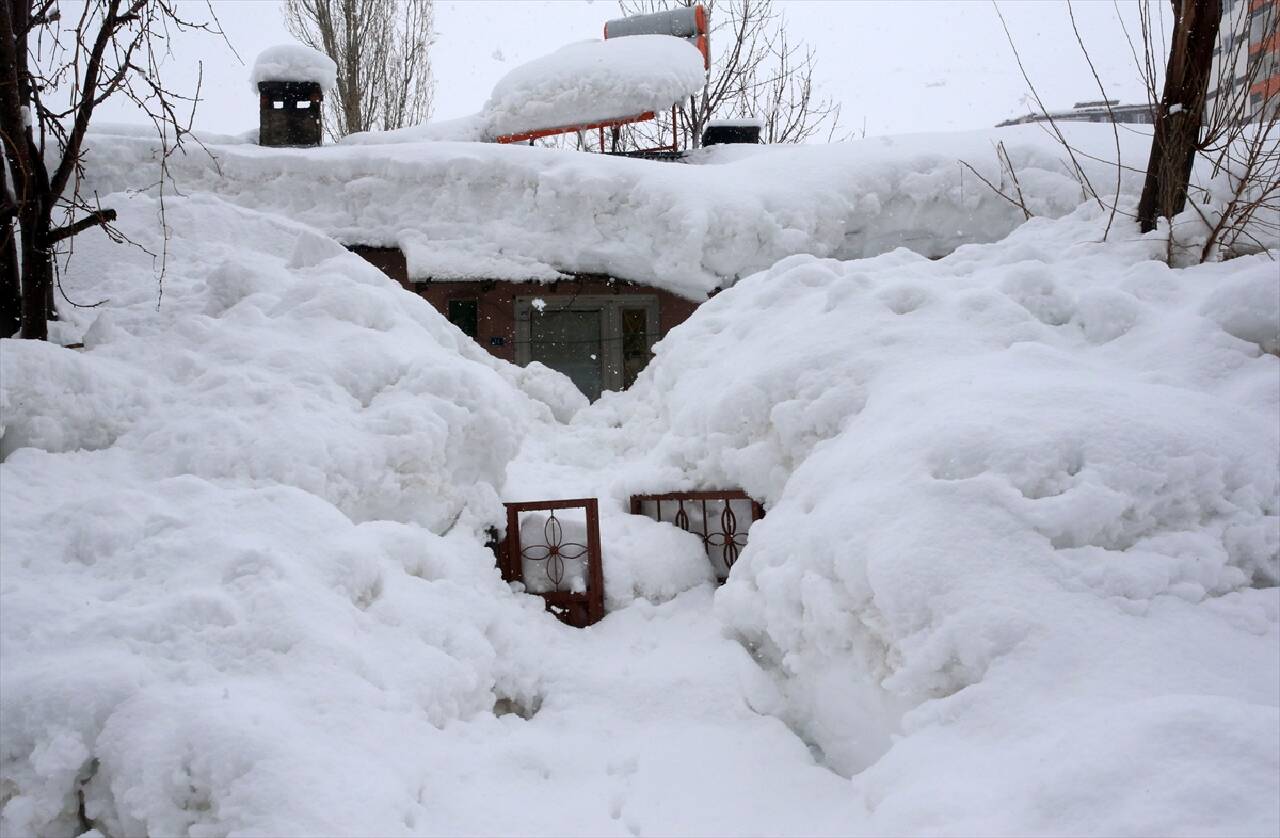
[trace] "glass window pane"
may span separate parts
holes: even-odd
[[[603,371],[601,335],[602,325],[602,310],[587,311],[547,309],[541,312],[532,312],[530,322],[530,358],[569,376],[582,392],[593,400],[600,398],[603,382]]]
[[[448,320],[470,337],[476,339],[478,332],[478,304],[476,299],[456,299],[448,302]]]
[[[647,331],[647,313],[645,309],[637,308],[626,308],[621,310],[622,333],[623,388],[630,388],[651,357]]]

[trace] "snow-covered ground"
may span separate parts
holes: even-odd
[[[1003,135],[1038,213],[1033,222],[958,173],[957,156],[995,173],[989,137],[907,138],[840,149],[727,150],[695,167],[603,159],[547,150],[434,144],[291,152],[217,146],[222,173],[195,157],[173,163],[184,196],[165,199],[162,243],[158,200],[148,192],[150,144],[122,133],[96,135],[94,185],[136,242],[167,257],[160,299],[151,255],[86,232],[62,277],[70,298],[102,307],[68,310],[51,343],[0,343],[0,834],[250,834],[1277,834],[1280,820],[1280,277],[1266,253],[1183,270],[1163,265],[1160,234],[1141,238],[1122,216],[1104,243],[1105,215],[1077,194],[1029,128]],[[496,362],[424,303],[333,242],[362,230],[445,242],[451,229],[563,270],[599,264],[623,275],[669,277],[692,293],[743,275],[664,339],[636,387],[587,407],[562,375]],[[567,629],[501,582],[483,542],[507,498],[599,496],[609,616],[589,630]],[[715,590],[696,539],[622,510],[633,491],[740,484],[769,506],[726,586]]]

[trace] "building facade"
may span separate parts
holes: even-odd
[[[1069,110],[1035,113],[1031,113],[999,123],[996,127],[1004,127],[1021,124],[1050,121],[1061,122],[1072,122],[1150,124],[1154,123],[1154,107],[1149,103],[1121,105],[1117,100],[1096,100],[1077,103]]]
[[[405,255],[398,248],[353,246],[349,247],[410,291],[419,295],[493,355],[521,366],[537,361],[568,376],[585,395],[594,401],[606,391],[628,389],[650,360],[655,342],[691,315],[700,303],[663,289],[601,275],[573,275],[554,282],[480,278],[440,280],[409,275]]]
[[[1276,36],[1280,25],[1280,0],[1223,0],[1222,14],[1206,106],[1206,114],[1213,114],[1215,107],[1240,107],[1246,118],[1252,120],[1273,118],[1280,107],[1280,39]]]

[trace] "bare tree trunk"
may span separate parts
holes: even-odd
[[[21,321],[21,302],[20,271],[17,253],[16,205],[10,200],[5,166],[0,163],[0,339],[15,336],[19,329]]]
[[[0,12],[0,95],[0,124],[3,128],[5,150],[14,179],[15,213],[21,237],[13,248],[21,250],[21,279],[17,282],[22,301],[18,312],[21,338],[47,339],[47,311],[52,272],[46,252],[41,259],[41,245],[49,227],[49,220],[40,197],[48,189],[46,170],[31,139],[31,84],[25,65],[27,46],[27,31],[31,9],[29,2],[14,2]]]
[[[19,268],[12,221],[0,228],[0,236],[4,236],[4,241],[0,245],[0,337],[12,337],[17,334],[21,321],[21,297],[19,279]]]
[[[1154,230],[1159,216],[1172,218],[1185,208],[1188,186],[1198,144],[1206,96],[1221,13],[1221,0],[1171,0],[1174,13],[1174,26],[1162,97],[1156,112],[1153,138],[1145,182],[1138,208],[1139,226],[1144,233]]]
[[[38,213],[22,213],[22,222],[21,248],[23,272],[20,338],[46,340],[48,336],[48,324],[52,286],[52,262],[48,250],[42,247]]]

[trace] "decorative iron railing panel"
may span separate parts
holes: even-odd
[[[764,517],[764,507],[744,492],[734,489],[633,495],[630,499],[631,514],[644,515],[658,521],[671,524],[700,537],[719,582],[725,581],[747,542],[748,530],[754,522]]]
[[[604,615],[604,589],[599,529],[598,503],[595,498],[583,499],[507,503],[507,535],[500,557],[500,566],[505,580],[523,583],[527,591],[543,597],[549,610],[565,623],[577,627],[584,627],[599,621]],[[541,528],[542,543],[523,544],[520,515],[531,512],[548,512]],[[585,515],[584,541],[566,540],[566,522],[555,512],[583,508]]]

